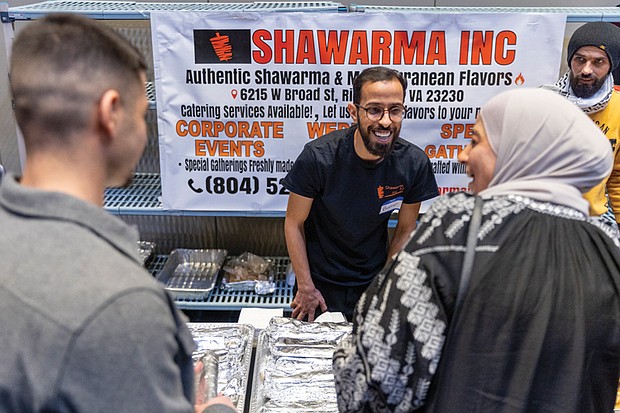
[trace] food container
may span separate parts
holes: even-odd
[[[261,295],[271,294],[275,291],[274,268],[272,260],[258,256],[249,252],[245,252],[237,257],[232,258],[224,265],[221,286],[224,290],[231,291],[251,291]]]
[[[227,250],[219,249],[177,249],[172,251],[165,263],[161,271],[157,274],[157,278],[171,294],[176,300],[205,300],[215,285],[219,272],[227,254]]]
[[[222,394],[229,397],[239,412],[243,412],[249,379],[254,331],[254,327],[248,324],[228,323],[195,323],[189,322],[187,326],[191,332],[197,347],[193,355],[194,361],[202,360],[208,354],[217,359],[217,363],[213,363],[214,359],[208,360],[204,367],[205,381],[217,382],[217,387],[210,389],[210,394]],[[217,364],[217,373],[210,370]]]
[[[333,353],[338,345],[344,340],[350,340],[352,328],[351,323],[310,323],[283,317],[274,317],[266,329],[260,332],[256,349],[251,400],[250,413],[275,413],[338,412],[332,362]]]

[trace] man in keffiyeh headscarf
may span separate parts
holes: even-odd
[[[610,141],[614,152],[614,167],[610,176],[583,196],[590,202],[590,214],[620,222],[620,155],[618,155],[618,142],[620,138],[620,93],[614,90],[614,82],[612,71],[617,68],[620,62],[620,28],[609,22],[591,22],[579,27],[570,38],[567,50],[567,59],[569,70],[553,85],[542,86],[561,94],[580,107],[600,128]],[[584,145],[589,144],[584,140]]]

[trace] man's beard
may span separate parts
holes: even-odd
[[[395,140],[398,138],[400,129],[398,128],[392,130],[393,134],[391,140],[387,143],[381,143],[376,141],[371,137],[368,129],[360,130],[360,134],[365,147],[370,154],[383,158],[387,157],[393,149]]]
[[[571,88],[577,97],[586,99],[591,97],[595,95],[601,88],[605,82],[606,77],[595,79],[595,82],[592,84],[583,84],[579,82],[579,78],[574,76],[572,71],[569,76],[570,84]]]

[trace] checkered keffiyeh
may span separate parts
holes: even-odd
[[[592,114],[604,109],[607,105],[611,98],[614,87],[614,81],[611,73],[608,74],[604,84],[598,92],[592,97],[584,99],[575,95],[570,86],[569,76],[571,71],[567,71],[553,86],[543,87],[554,91],[564,96],[583,110],[587,114]]]

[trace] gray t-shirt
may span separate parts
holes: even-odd
[[[191,358],[194,342],[181,313],[177,311],[166,292],[142,266],[137,247],[137,231],[98,207],[57,192],[47,192],[21,187],[11,175],[3,177],[0,188],[0,412],[15,413],[54,412],[132,412],[193,413],[193,364]]]

